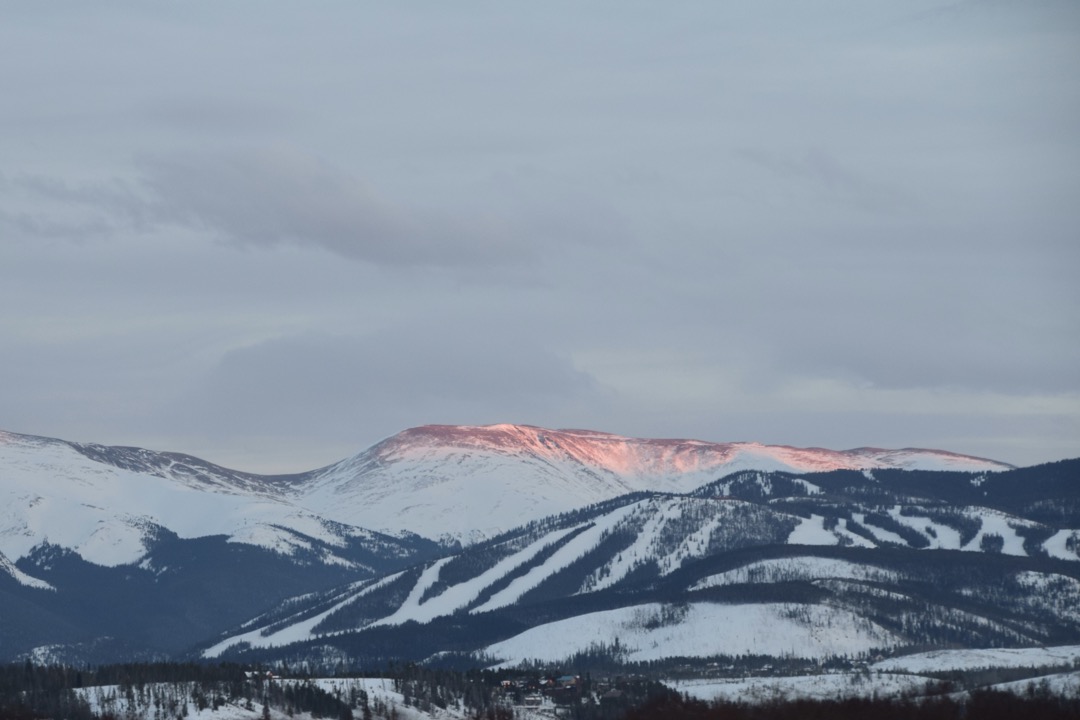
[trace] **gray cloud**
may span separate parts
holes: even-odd
[[[77,241],[111,236],[130,227],[145,232],[153,226],[151,209],[145,194],[132,184],[120,179],[85,181],[70,181],[60,177],[29,173],[19,173],[7,179],[5,184],[8,189],[31,200],[33,209],[14,213],[0,213],[0,221],[4,221],[21,234],[33,237],[44,237]]]
[[[765,169],[774,175],[781,185],[801,184],[807,187],[812,196],[820,200],[845,203],[870,212],[896,213],[915,209],[918,205],[906,190],[882,180],[866,176],[842,162],[832,154],[820,148],[810,148],[797,152],[784,153],[763,148],[745,148],[735,152],[735,157]]]
[[[22,212],[12,212],[0,211],[0,228],[4,228],[13,235],[25,237],[62,239],[66,240],[104,237],[114,232],[117,226],[107,218],[100,217],[84,218],[65,221],[45,214]]]
[[[227,243],[250,248],[270,248],[283,245],[321,249],[351,260],[394,266],[470,267],[519,263],[530,254],[528,247],[518,240],[492,215],[464,217],[448,213],[399,206],[379,196],[368,184],[326,162],[296,152],[277,150],[250,150],[219,153],[145,157],[140,163],[140,175],[132,183],[120,180],[73,183],[55,177],[25,174],[9,179],[8,185],[49,204],[35,212],[0,213],[0,219],[25,234],[78,240],[131,229],[144,233],[175,225],[207,233]],[[66,215],[74,216],[69,222],[55,219]]]
[[[639,434],[830,445],[936,445],[1024,463],[1076,454],[1080,354],[1079,127],[1080,5],[1070,0],[878,3],[832,0],[797,5],[762,0],[621,11],[615,3],[460,7],[353,4],[314,14],[284,5],[194,5],[182,23],[165,6],[45,9],[22,4],[0,23],[0,91],[9,101],[0,117],[0,367],[0,426],[22,431],[182,450],[251,468],[302,467],[350,454],[378,437],[416,423],[520,421]]]
[[[400,208],[377,195],[367,184],[329,164],[298,153],[277,150],[148,159],[142,163],[146,185],[157,195],[156,211],[160,219],[216,232],[228,240],[245,246],[264,247],[286,244],[322,248],[347,258],[384,264],[451,266],[500,263],[521,258],[524,249],[512,243],[490,219],[482,218],[462,219],[421,210]]]
[[[185,396],[172,413],[177,430],[196,437],[227,436],[248,444],[254,439],[288,444],[292,438],[317,436],[322,444],[357,451],[366,443],[413,425],[432,423],[485,424],[509,420],[548,425],[572,410],[606,404],[605,393],[596,380],[532,339],[510,328],[483,327],[464,320],[453,324],[421,322],[361,336],[305,334],[266,341],[228,352]]]

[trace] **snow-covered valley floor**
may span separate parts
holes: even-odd
[[[789,676],[766,676],[672,680],[665,683],[679,692],[705,701],[720,700],[754,703],[802,699],[830,700],[855,697],[916,698],[943,691],[938,674],[953,671],[980,673],[996,670],[1024,673],[1022,679],[986,684],[981,687],[1023,695],[1035,691],[1080,698],[1080,645],[1054,647],[934,651],[891,658],[851,670]],[[184,717],[196,720],[257,720],[264,717],[261,701],[219,702],[215,709],[211,693],[199,703],[194,683],[159,683],[129,690],[116,685],[83,688],[77,691],[89,704],[94,713],[138,720]],[[284,679],[275,681],[283,684],[308,682],[343,700],[364,692],[375,719],[394,717],[400,720],[465,720],[470,712],[459,706],[421,710],[408,705],[391,678],[326,678],[307,681]],[[513,706],[513,710],[519,720],[543,720],[558,717],[555,706],[546,698],[540,707]],[[269,707],[272,720],[315,720],[309,712],[288,713],[280,707]],[[952,688],[952,697],[959,698],[966,694],[962,687]],[[353,714],[358,718],[364,716],[358,707]]]

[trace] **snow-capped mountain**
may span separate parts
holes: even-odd
[[[626,662],[720,655],[771,654],[802,658],[944,643],[976,646],[1079,641],[1080,633],[1080,509],[1075,481],[1080,460],[991,475],[889,470],[800,474],[747,471],[730,476],[688,494],[636,493],[540,521],[407,570],[295,600],[250,621],[203,649],[204,658],[350,657],[378,663],[401,652],[415,659],[471,649],[476,660],[514,664],[534,659],[558,664],[574,654],[613,655]]]
[[[325,563],[351,565],[344,551],[350,544],[397,542],[361,528],[347,526],[318,515],[289,500],[283,492],[296,477],[266,477],[236,472],[186,456],[136,449],[85,444],[0,432],[0,553],[14,560],[25,556],[45,542],[72,550],[89,562],[109,567],[137,563],[145,557],[162,529],[184,538],[224,536],[231,542],[253,545],[287,555],[317,553]]]
[[[336,521],[392,533],[405,531],[468,542],[492,536],[526,522],[632,492],[647,491],[685,493],[722,476],[741,470],[802,472],[890,468],[926,470],[999,471],[1012,467],[1003,463],[936,450],[860,448],[846,451],[741,443],[720,443],[675,439],[639,439],[586,430],[551,430],[537,427],[507,424],[487,426],[426,426],[406,430],[353,457],[312,473],[290,488],[298,503]]]
[[[391,537],[326,519],[293,503],[283,491],[294,478],[269,478],[230,471],[190,457],[137,449],[89,445],[0,432],[0,618],[0,657],[10,659],[14,654],[48,646],[51,659],[77,661],[163,656],[187,646],[194,637],[217,632],[289,596],[408,566],[441,550],[435,543],[416,537]]]
[[[0,617],[0,659],[30,656],[81,662],[171,656],[195,645],[227,654],[274,645],[301,646],[363,631],[367,643],[374,633],[395,648],[413,642],[403,628],[459,623],[468,636],[445,645],[442,631],[428,634],[424,653],[492,647],[545,622],[560,622],[584,613],[669,601],[645,589],[740,548],[807,544],[847,551],[891,547],[996,552],[1025,559],[1041,555],[1072,566],[1078,541],[1075,497],[1031,493],[1043,486],[1001,463],[938,451],[861,449],[843,452],[741,443],[635,439],[589,431],[498,425],[484,427],[430,426],[408,430],[333,466],[288,476],[264,476],[234,471],[184,455],[0,433]],[[708,583],[713,572],[683,578],[673,594],[729,592]],[[911,635],[887,628],[870,632],[859,642]],[[913,497],[932,498],[931,507],[911,508]],[[559,610],[534,613],[537,603],[555,603]],[[685,617],[714,617],[707,608]],[[631,599],[611,605],[612,593]]]
[[[184,538],[217,536],[287,554],[318,554],[327,563],[347,564],[352,561],[335,550],[360,542],[383,542],[371,529],[400,537],[413,534],[440,540],[477,541],[530,521],[637,491],[685,493],[737,470],[806,472],[842,469],[887,468],[982,471],[1008,470],[1003,463],[940,451],[862,449],[838,451],[743,443],[640,439],[582,430],[548,430],[531,426],[495,425],[491,426],[425,426],[404,431],[355,456],[320,470],[284,476],[264,476],[227,469],[187,455],[73,442],[0,432],[0,552],[14,562],[45,542],[74,550],[89,562],[109,566],[137,563],[145,556],[160,527]]]

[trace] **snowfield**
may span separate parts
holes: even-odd
[[[1053,666],[1080,663],[1080,645],[1048,647],[940,650],[885,659],[872,665],[872,669],[887,672],[925,673],[952,670],[972,670],[990,668],[1009,668]]]
[[[154,707],[145,707],[141,709],[138,702],[130,703],[118,685],[83,688],[76,691],[89,703],[92,712],[101,715],[111,713],[113,717],[135,720],[152,720],[155,716]],[[188,701],[179,705],[176,713],[168,717],[181,716],[190,720],[259,720],[263,717],[261,704],[254,704],[253,709],[249,710],[238,704],[227,703],[215,710],[210,707],[200,710],[196,703]],[[270,716],[272,720],[315,720],[310,713],[294,713],[292,717],[276,709],[271,709]],[[155,684],[149,684],[147,688],[151,693],[155,688]]]
[[[638,439],[585,430],[552,430],[530,426],[505,424],[486,426],[426,426],[406,430],[353,457],[314,473],[312,480],[295,489],[295,499],[305,507],[344,523],[394,533],[405,531],[472,542],[544,517],[636,491],[684,493],[740,470],[800,472],[872,468],[979,471],[1001,471],[1011,467],[998,462],[934,450],[886,450],[870,448],[842,451],[745,443],[714,443],[695,440]]]
[[[248,632],[225,639],[202,652],[204,658],[216,658],[232,646],[245,643],[253,647],[270,647],[305,641],[318,636],[312,630],[327,617],[343,607],[384,586],[399,578],[402,573],[395,573],[373,582],[361,581],[350,586],[342,593],[343,599],[336,603],[326,610],[312,617],[289,624],[276,632],[264,633],[262,626]],[[258,625],[261,618],[255,618],[246,625]]]
[[[1009,469],[1009,465],[940,451],[863,449],[838,451],[743,443],[639,439],[582,430],[549,430],[528,426],[496,425],[492,426],[429,426],[406,430],[353,457],[323,469],[285,479],[234,472],[188,457],[131,448],[110,448],[0,432],[0,552],[14,563],[44,541],[72,549],[89,561],[106,567],[138,563],[147,551],[148,538],[163,527],[184,538],[220,535],[288,555],[311,549],[306,537],[341,548],[349,536],[363,536],[368,528],[399,535],[412,532],[429,538],[475,542],[531,521],[636,491],[686,493],[734,471],[745,470],[802,472],[883,467],[991,471]],[[1049,547],[1055,555],[1064,552],[1065,537],[1053,539]],[[1014,550],[1016,533],[1007,534],[1007,553]],[[348,562],[331,554],[324,561],[343,564]],[[813,495],[820,490],[803,481],[804,489]]]
[[[227,703],[216,710],[209,707],[199,710],[194,702],[181,703],[174,714],[163,715],[151,704],[128,701],[119,685],[83,688],[77,691],[90,705],[92,711],[100,714],[111,712],[115,717],[136,720],[151,720],[162,717],[174,718],[181,714],[186,718],[198,720],[258,720],[263,717],[261,702],[253,701],[253,709],[247,709],[241,704]],[[316,686],[332,695],[340,692],[342,698],[348,698],[352,689],[368,693],[369,707],[385,707],[386,714],[402,720],[462,720],[469,715],[463,710],[452,707],[445,709],[432,707],[430,712],[424,712],[414,707],[406,706],[404,696],[393,689],[394,680],[385,678],[321,678],[310,681]],[[271,720],[315,720],[310,713],[293,711],[290,715],[275,707],[270,709]],[[156,690],[169,690],[173,684],[147,684],[145,696],[152,696]],[[274,682],[292,683],[300,681],[281,679]],[[362,713],[356,709],[353,715],[359,719]],[[181,683],[189,688],[192,683]]]
[[[830,530],[825,529],[824,525],[825,517],[813,515],[809,518],[804,518],[788,537],[788,544],[831,546],[844,545],[859,547],[874,547],[874,543],[865,538],[850,531],[847,527],[847,520],[842,518],[834,529]]]
[[[875,582],[895,582],[898,578],[897,574],[876,568],[872,565],[853,563],[847,561],[806,556],[790,558],[773,559],[754,562],[736,569],[704,578],[693,586],[692,590],[743,583],[769,583],[817,580],[822,579],[840,579]]]
[[[36,589],[55,591],[55,588],[47,582],[31,576],[21,571],[2,553],[0,553],[0,573],[9,575],[16,580],[19,584]]]
[[[890,632],[849,612],[822,606],[780,603],[732,605],[693,603],[681,607],[650,604],[593,613],[538,626],[507,640],[489,646],[481,652],[504,667],[511,667],[527,661],[558,662],[575,653],[597,648],[618,646],[621,658],[629,662],[653,660],[669,657],[706,657],[715,655],[764,654],[809,658],[837,654],[859,654],[871,649],[896,645],[897,639]]]
[[[1076,672],[1053,674],[1032,679],[992,685],[991,689],[1019,694],[1025,694],[1031,690],[1040,691],[1045,690],[1050,693],[1057,695],[1071,696],[1075,697],[1080,696],[1080,671]]]
[[[351,688],[362,690],[368,693],[370,705],[380,702],[397,713],[399,720],[460,720],[468,716],[464,711],[450,706],[445,709],[432,707],[430,712],[423,712],[416,708],[404,705],[404,696],[393,689],[393,680],[384,678],[331,678],[327,679],[317,679],[313,681],[319,688],[333,694],[339,691],[346,698]],[[360,713],[355,711],[354,715],[359,719]]]
[[[495,594],[482,605],[474,609],[472,613],[479,613],[504,607],[514,603],[530,590],[538,586],[552,575],[576,560],[600,541],[605,532],[614,526],[633,511],[634,506],[630,505],[619,509],[601,518],[590,528],[572,538],[555,552],[548,561],[512,581],[507,587]]]
[[[952,671],[969,671],[996,668],[1037,668],[1067,665],[1080,666],[1080,645],[1040,648],[982,649],[934,651],[887,659],[870,665],[867,670],[802,676],[688,680],[672,681],[666,684],[702,700],[720,699],[755,703],[781,699],[834,699],[875,696],[884,697],[921,696],[929,685],[938,682],[931,674]],[[1033,687],[1045,689],[1051,693],[1076,696],[1080,694],[1080,670],[1076,670],[987,686],[995,690],[1023,694]]]
[[[334,546],[344,545],[340,527],[332,530],[321,517],[269,493],[211,483],[193,484],[187,475],[154,474],[116,467],[87,457],[64,442],[0,433],[0,552],[12,561],[27,555],[34,547],[46,542],[72,549],[90,562],[109,567],[138,563],[147,552],[147,544],[161,527],[186,538],[225,535],[232,541],[258,545],[287,555],[311,547],[302,535]],[[349,535],[362,536],[367,531],[356,528],[344,529]],[[341,558],[328,558],[330,562],[348,563]]]
[[[668,683],[673,688],[703,701],[724,700],[735,702],[763,703],[775,700],[816,699],[820,700],[875,696],[882,697],[895,697],[920,694],[935,679],[913,675],[889,674],[831,673],[827,674],[780,677],[754,677],[742,679],[676,681]]]
[[[755,704],[781,700],[809,699],[824,700],[857,697],[919,697],[937,680],[929,677],[909,674],[855,671],[851,672],[781,677],[757,677],[729,679],[703,679],[670,681],[666,684],[679,692],[705,701],[722,700]],[[321,678],[310,681],[324,691],[347,698],[353,689],[367,692],[370,707],[382,707],[388,714],[403,720],[464,720],[470,714],[452,705],[445,709],[433,707],[427,712],[405,705],[405,697],[394,689],[393,680],[385,678]],[[111,713],[116,717],[146,720],[163,716],[148,699],[157,692],[175,689],[172,684],[150,684],[146,686],[144,702],[129,702],[120,686],[97,686],[77,690],[96,714]],[[1023,695],[1034,689],[1067,696],[1080,696],[1080,671],[1048,675],[1020,681],[991,685],[991,689]],[[257,720],[263,717],[261,703],[255,701],[251,710],[240,704],[227,703],[216,710],[210,708],[200,709],[191,701],[180,704],[170,718],[179,715],[196,720]],[[545,708],[515,708],[521,720],[548,719],[557,716],[549,705]],[[279,708],[270,708],[271,720],[314,720],[311,714],[304,712],[285,713]],[[289,683],[298,681],[284,679],[277,682]]]

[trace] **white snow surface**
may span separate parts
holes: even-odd
[[[841,518],[834,529],[828,531],[824,527],[824,517],[812,514],[810,518],[803,518],[790,534],[786,544],[801,545],[831,546],[842,545],[861,547],[875,547],[874,543],[864,537],[849,531],[846,518]]]
[[[928,544],[926,549],[935,549],[956,550],[961,549],[961,539],[960,532],[953,528],[937,522],[925,516],[900,514],[901,506],[895,506],[888,511],[892,519],[917,531],[925,537]],[[968,516],[981,518],[980,514],[975,510],[969,508],[966,512]]]
[[[1025,694],[1032,689],[1039,690],[1043,688],[1055,695],[1070,697],[1080,696],[1080,671],[1075,672],[1060,673],[1042,676],[1036,678],[997,684],[990,686],[991,689],[1008,692],[1019,695]]]
[[[216,658],[231,647],[245,642],[254,647],[267,648],[305,641],[320,636],[312,630],[328,616],[365,595],[398,579],[402,573],[395,573],[373,582],[363,581],[351,584],[341,596],[342,599],[324,611],[312,617],[288,624],[276,631],[268,633],[264,632],[264,625],[259,625],[260,617],[248,622],[247,626],[256,625],[256,629],[223,640],[201,652],[204,658]]]
[[[824,529],[824,517],[812,514],[810,518],[803,518],[798,525],[791,533],[786,543],[794,545],[834,545],[839,544],[839,540],[833,531]]]
[[[162,526],[184,538],[216,535],[290,554],[309,548],[301,534],[338,547],[345,543],[339,523],[356,536],[366,528],[472,542],[517,527],[524,523],[635,491],[687,492],[731,472],[746,470],[805,472],[846,468],[898,467],[987,471],[1008,469],[1006,464],[939,451],[862,449],[839,451],[744,443],[636,439],[584,430],[554,430],[518,425],[428,426],[404,431],[351,458],[286,482],[188,463],[175,456],[127,448],[134,460],[154,460],[154,471],[121,468],[82,453],[64,441],[0,432],[0,552],[14,562],[45,541],[75,550],[88,561],[108,566],[136,563],[146,554],[147,537]],[[329,555],[326,562],[345,562]]]
[[[880,569],[868,564],[854,563],[843,560],[804,556],[798,557],[771,559],[756,561],[735,569],[703,578],[690,589],[697,590],[713,587],[746,583],[768,583],[802,581],[811,581],[821,579],[839,579],[863,581],[896,582],[897,573]]]
[[[347,698],[351,688],[367,691],[371,706],[380,701],[401,720],[464,720],[466,713],[455,708],[441,709],[434,706],[429,713],[405,706],[403,695],[393,689],[393,680],[381,678],[364,678],[350,679],[326,678],[303,681],[280,679],[274,682],[284,683],[310,682],[321,689],[333,694],[337,691]],[[162,716],[152,704],[128,703],[120,685],[85,687],[75,691],[89,702],[92,712],[100,714],[108,712],[119,718],[130,718],[134,720],[151,720]],[[241,705],[227,703],[216,710],[208,707],[200,711],[194,703],[189,701],[181,706],[184,717],[196,720],[257,720],[262,718],[262,702],[255,700],[251,711]],[[313,716],[305,711],[288,714],[279,708],[270,708],[271,720],[314,720]],[[159,689],[164,691],[175,690],[171,683],[155,685],[151,683],[146,686],[146,694],[149,698]],[[181,683],[186,689],[193,683]]]
[[[528,591],[538,586],[544,581],[582,556],[590,549],[599,543],[605,533],[633,511],[635,504],[626,506],[599,518],[591,527],[572,538],[563,545],[544,563],[531,569],[526,573],[510,582],[508,586],[495,594],[484,603],[470,612],[480,613],[508,606],[516,602]]]
[[[110,567],[136,563],[145,555],[148,536],[160,525],[186,538],[225,534],[231,541],[258,545],[289,554],[307,543],[288,531],[289,529],[340,547],[343,538],[328,529],[322,518],[288,501],[271,495],[209,483],[195,485],[185,477],[164,476],[124,469],[91,459],[59,441],[0,433],[0,552],[13,560],[24,556],[44,541],[72,549],[91,562]]]
[[[907,674],[873,674],[866,676],[855,673],[824,673],[815,675],[772,677],[753,677],[737,679],[710,679],[667,682],[676,690],[702,700],[726,700],[736,702],[763,703],[775,700],[814,699],[822,700],[877,696],[882,697],[895,697],[918,694],[930,682],[936,682],[932,678]]]
[[[347,697],[351,688],[367,692],[370,705],[378,700],[396,710],[399,720],[459,720],[468,716],[463,710],[451,706],[445,709],[432,706],[431,711],[426,713],[416,708],[404,706],[404,696],[393,689],[393,680],[384,678],[330,678],[326,679],[316,679],[312,682],[322,689],[333,694],[339,690],[343,697]],[[360,712],[355,710],[354,715],[359,718]]]
[[[744,470],[807,472],[841,469],[888,468],[982,471],[1006,470],[1009,465],[935,450],[886,450],[867,448],[845,451],[765,445],[757,443],[714,443],[695,440],[636,439],[592,431],[547,429],[520,425],[425,426],[401,432],[367,451],[317,472],[311,482],[295,490],[302,505],[341,522],[393,533],[409,530],[429,537],[440,535],[468,542],[491,536],[533,520],[635,491],[687,492],[733,472]]]
[[[55,591],[55,587],[47,582],[31,576],[21,571],[2,553],[0,553],[0,573],[9,575],[22,585],[38,589],[51,590]]]
[[[1043,647],[939,650],[885,659],[872,665],[872,669],[887,672],[927,673],[954,670],[972,670],[992,668],[1015,668],[1065,665],[1080,661],[1080,645]]]
[[[970,541],[962,545],[959,531],[923,515],[902,513],[902,506],[896,505],[888,510],[888,515],[895,521],[920,533],[926,540],[925,550],[961,550],[971,552],[982,552],[982,540],[988,535],[999,535],[1003,541],[1002,554],[1026,556],[1022,538],[1016,528],[1038,526],[1037,523],[990,508],[975,506],[957,508],[958,512],[979,522],[980,530]],[[870,548],[878,544],[891,544],[910,545],[902,536],[866,521],[865,513],[853,513],[851,518],[872,533],[876,542],[872,542],[848,529],[846,519],[841,518],[833,530],[824,529],[824,517],[817,515],[802,519],[786,540],[789,545],[815,545],[822,546],[843,544]],[[1080,530],[1063,529],[1058,531],[1044,542],[1043,546],[1051,557],[1069,560],[1080,560],[1080,554],[1068,549],[1066,543],[1073,537],[1080,541]]]
[[[1069,622],[1080,623],[1080,581],[1068,576],[1054,573],[1029,572],[1019,572],[1015,578],[1026,591],[1022,601],[1027,606],[1047,611],[1056,617]]]
[[[162,717],[152,705],[140,705],[137,699],[135,703],[129,703],[122,689],[118,685],[79,688],[75,692],[87,700],[92,712],[101,715],[108,713],[115,717],[127,720],[153,720],[157,717]],[[247,710],[240,704],[227,703],[215,710],[211,706],[200,710],[196,704],[185,698],[185,702],[179,705],[177,713],[190,720],[260,720],[263,716],[261,702],[253,702],[253,710]],[[290,716],[274,707],[270,712],[271,720],[315,720],[309,712],[295,713]],[[153,694],[156,685],[152,683],[146,686],[147,694]],[[169,688],[167,684],[159,684],[163,688]],[[186,687],[192,683],[183,683]]]
[[[980,518],[982,522],[982,526],[979,532],[962,550],[978,551],[985,536],[993,534],[1001,536],[1004,542],[1001,554],[1021,556],[1026,556],[1027,554],[1023,547],[1023,541],[1014,528],[1014,524],[1033,525],[1029,522],[998,511],[984,508],[980,508]]]
[[[844,610],[822,606],[780,603],[728,605],[692,602],[684,610],[651,603],[636,606],[587,614],[535,627],[504,641],[489,646],[481,652],[508,667],[532,660],[558,662],[577,652],[601,646],[611,647],[617,639],[624,659],[633,662],[680,656],[705,657],[721,654],[737,655],[750,653],[812,657],[834,654],[857,654],[876,647],[894,646],[899,640],[885,629]]]
[[[437,580],[442,567],[450,558],[437,561],[424,572],[409,596],[395,613],[372,624],[385,625],[400,624],[410,620],[426,623],[437,617],[448,615],[467,606],[477,599],[484,590],[516,568],[528,562],[541,552],[578,528],[575,526],[546,534],[526,547],[499,561],[487,570],[473,578],[449,587],[439,594],[421,603],[420,599],[425,591]]]
[[[1080,556],[1080,531],[1074,530],[1060,530],[1044,542],[1043,547],[1051,557],[1068,560],[1077,560]],[[1070,550],[1066,543],[1071,539],[1074,544],[1073,546],[1077,550]]]

